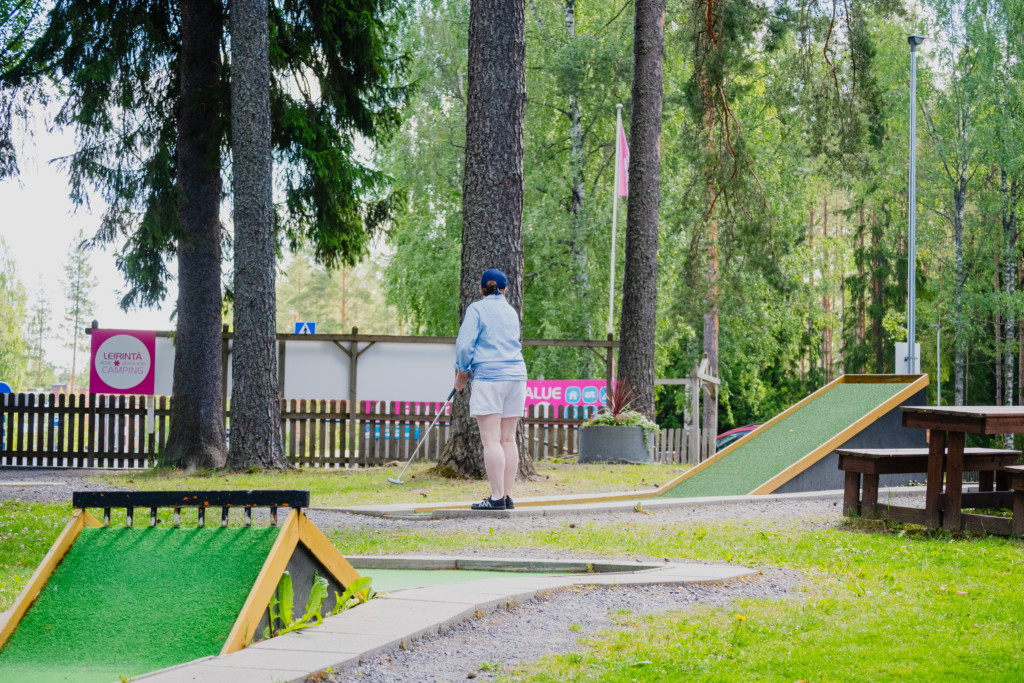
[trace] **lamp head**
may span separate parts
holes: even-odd
[[[912,51],[916,50],[916,47],[923,43],[926,37],[922,36],[910,35],[907,39]]]

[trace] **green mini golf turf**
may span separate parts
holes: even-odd
[[[757,430],[751,440],[698,473],[665,492],[662,496],[680,498],[747,494],[808,454],[901,391],[907,388],[909,384],[880,383],[876,384],[845,383],[838,385],[785,418],[771,426]]]
[[[153,528],[85,528],[0,653],[0,678],[4,683],[54,681],[96,682],[109,683],[121,676],[131,676],[219,653],[276,538],[280,528],[250,528],[163,529]]]

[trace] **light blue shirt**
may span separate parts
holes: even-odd
[[[472,380],[477,381],[501,381],[526,380],[527,376],[520,340],[521,328],[518,314],[501,293],[496,293],[473,303],[468,307],[456,341],[456,368],[462,371],[472,371]]]

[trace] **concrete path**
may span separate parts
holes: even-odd
[[[541,593],[579,585],[628,585],[718,582],[755,574],[751,569],[722,565],[665,563],[658,565],[643,564],[640,570],[577,575],[519,574],[458,584],[397,590],[325,620],[321,625],[260,642],[230,655],[206,658],[132,679],[154,683],[276,683],[282,681],[303,681],[311,675],[325,670],[346,667],[464,620],[507,604],[527,601]],[[489,562],[480,558],[441,558],[433,557],[348,558],[357,568],[372,560],[379,567],[391,559],[408,568],[443,568],[447,567],[478,568],[509,567],[517,561],[506,558]],[[560,561],[518,560],[525,567],[541,565],[551,567]],[[600,568],[601,560],[592,563]]]
[[[640,495],[632,499],[579,503],[573,501],[583,496],[564,496],[538,497],[516,499],[516,508],[511,511],[475,511],[470,509],[471,501],[430,505],[400,504],[333,507],[313,506],[311,510],[343,512],[380,517],[410,519],[444,519],[486,516],[503,517],[535,515],[544,516],[559,516],[585,513],[620,512],[639,508],[646,510],[714,505],[725,505],[792,500],[843,500],[843,490],[826,491],[795,493],[681,498],[644,497]],[[879,497],[891,495],[924,495],[925,486],[880,488]],[[629,494],[607,493],[608,496],[625,496]],[[585,494],[591,498],[595,494]]]

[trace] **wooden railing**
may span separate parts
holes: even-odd
[[[170,397],[68,394],[0,394],[0,466],[145,468],[156,464],[168,438],[170,414]],[[347,400],[281,400],[282,432],[287,459],[296,467],[344,468],[372,466],[409,459],[423,435],[427,437],[416,458],[436,462],[452,428],[443,415],[428,435],[426,432],[444,403],[363,402],[356,414],[356,447],[350,448],[349,412]],[[534,460],[577,456],[579,424],[594,410],[558,410],[529,408],[523,422],[524,445]],[[695,464],[699,461],[684,430],[661,430],[654,448],[657,462]],[[230,412],[226,423],[230,439]]]

